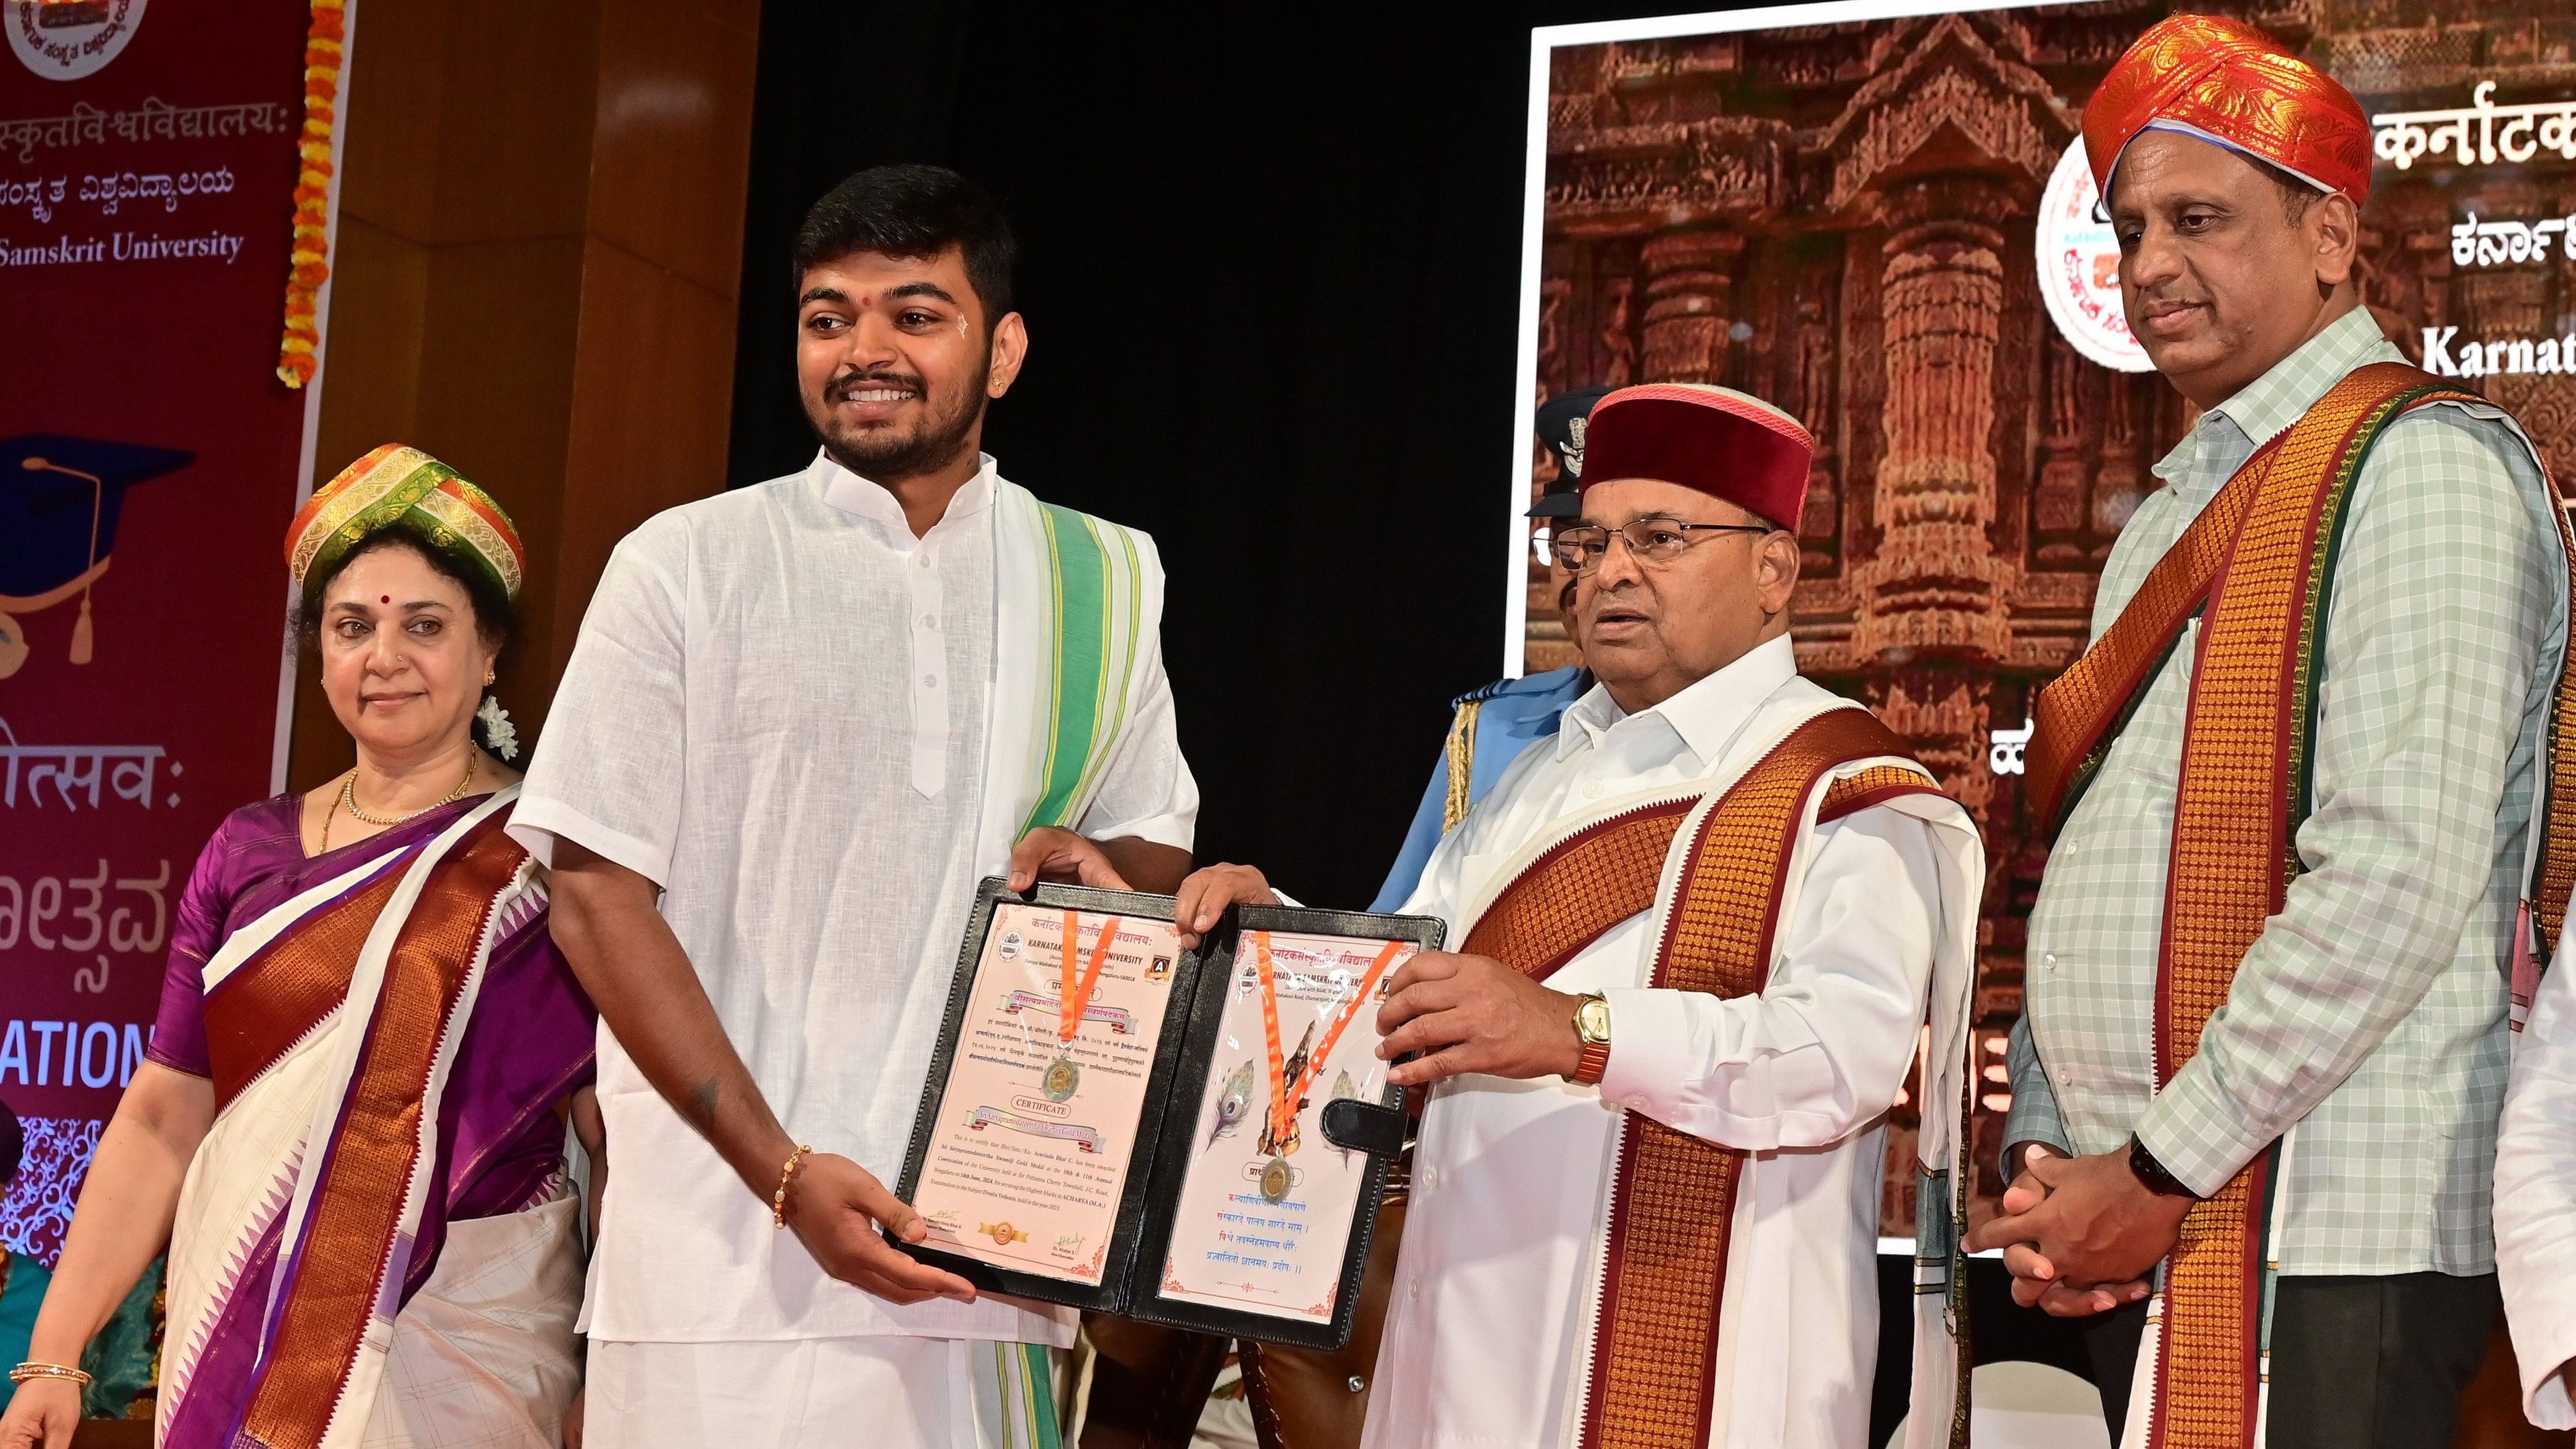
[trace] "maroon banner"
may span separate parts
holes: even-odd
[[[305,0],[0,0],[10,55],[0,61],[0,1098],[26,1121],[30,1160],[0,1209],[0,1242],[51,1261],[88,1151],[146,1050],[181,893],[204,842],[226,813],[271,792],[279,730],[286,585],[280,546],[301,482],[308,396],[276,376],[304,109]]]

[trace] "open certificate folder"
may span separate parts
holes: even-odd
[[[895,1245],[994,1291],[1262,1341],[1335,1348],[1347,1341],[1387,1167],[1403,1143],[1402,1092],[1387,1086],[1375,1018],[1393,977],[1414,954],[1441,945],[1442,923],[1429,919],[1249,906],[1231,914],[1196,952],[1178,950],[1171,897],[1049,886],[1021,896],[988,879],[979,891],[898,1192],[932,1224],[926,1243]]]

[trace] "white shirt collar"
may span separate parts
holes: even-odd
[[[808,471],[819,487],[822,502],[851,517],[881,525],[891,543],[907,551],[917,541],[899,503],[885,487],[842,466],[820,448]],[[997,464],[992,455],[978,452],[979,470],[953,497],[933,533],[983,511],[994,501]]]
[[[1703,765],[1713,762],[1761,704],[1797,673],[1793,641],[1785,634],[1761,644],[1655,706],[1630,717],[1598,683],[1565,711],[1555,750],[1561,760],[1578,748],[1598,747],[1609,734],[1632,721],[1660,720]]]

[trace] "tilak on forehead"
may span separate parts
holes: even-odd
[[[2176,14],[2145,31],[2106,75],[2082,114],[2082,137],[2098,189],[2107,203],[2115,170],[2126,148],[2148,129],[2190,135],[2276,166],[2324,191],[2345,193],[2358,205],[2368,196],[2373,154],[2369,122],[2359,103],[2345,87],[2265,33],[2243,23],[2206,15]]]
[[[854,304],[858,309],[864,311],[873,309],[878,301],[878,295],[872,291],[863,291],[857,294]],[[962,309],[957,320],[957,327],[961,336],[967,335],[971,329],[969,320]],[[910,300],[909,294],[901,300]]]

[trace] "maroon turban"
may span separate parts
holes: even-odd
[[[1653,479],[1677,484],[1741,506],[1780,528],[1796,529],[1800,520],[1814,446],[1813,439],[1795,419],[1769,403],[1734,390],[1701,384],[1665,383],[1631,387],[1612,392],[1595,405],[1587,425],[1581,476],[1583,489],[1619,479]]]

